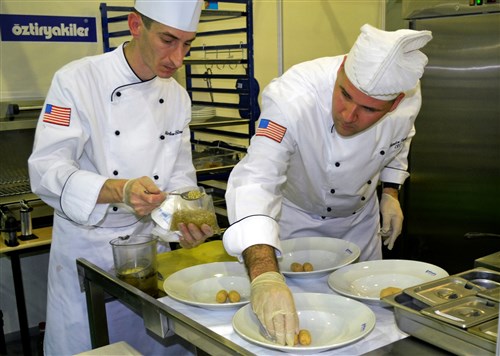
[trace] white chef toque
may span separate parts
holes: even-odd
[[[424,72],[424,68],[428,61],[427,56],[419,50],[432,39],[432,33],[428,31],[419,31],[404,29],[393,31],[382,31],[368,24],[361,26],[361,32],[347,57],[345,64],[345,72],[350,81],[361,91],[374,98],[387,101],[396,98],[398,94],[414,88]]]
[[[135,0],[135,9],[140,13],[162,24],[187,32],[196,32],[202,8],[203,2],[202,0]]]

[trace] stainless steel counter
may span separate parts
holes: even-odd
[[[208,328],[183,315],[172,308],[162,303],[158,300],[129,285],[84,259],[77,259],[77,265],[81,286],[86,294],[92,348],[98,348],[109,344],[109,338],[105,303],[115,298],[119,300],[144,320],[145,328],[158,338],[165,339],[175,333],[190,342],[197,347],[209,353],[218,355],[236,353],[243,355],[253,355],[251,353],[214,332]]]
[[[145,327],[158,337],[163,339],[174,333],[190,342],[198,348],[210,354],[270,355],[274,354],[278,355],[283,353],[265,348],[246,342],[235,333],[231,325],[232,317],[235,311],[213,311],[195,307],[184,304],[167,297],[156,299],[121,281],[112,275],[84,259],[77,259],[77,265],[82,286],[86,293],[92,345],[93,349],[109,344],[105,303],[108,299],[117,298],[137,314],[143,318]],[[392,309],[378,305],[369,305],[377,319],[375,328],[369,335],[353,344],[323,352],[322,355],[360,355],[391,344],[408,336],[397,328]],[[292,280],[287,281],[293,292],[315,292],[336,294],[328,287],[327,277],[308,280],[306,284]]]

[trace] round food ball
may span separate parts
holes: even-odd
[[[305,272],[309,272],[313,271],[313,265],[311,263],[307,262],[306,261],[303,265],[303,269]]]
[[[220,290],[216,295],[216,302],[219,303],[225,303],[228,297],[228,294],[226,290]]]
[[[302,264],[301,264],[297,262],[293,262],[290,266],[290,270],[293,272],[303,272],[304,270]]]
[[[384,298],[385,297],[394,294],[399,293],[403,290],[400,288],[394,287],[390,286],[390,287],[385,288],[380,291],[380,298]]]
[[[300,330],[298,335],[299,343],[304,346],[312,344],[311,343],[312,339],[309,331],[305,329],[301,329],[303,330]]]
[[[231,303],[235,303],[240,301],[241,300],[241,296],[240,295],[237,291],[233,290],[231,290],[228,295],[229,300]]]

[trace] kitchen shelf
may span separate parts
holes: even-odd
[[[192,121],[189,127],[196,128],[202,128],[214,126],[228,126],[235,125],[248,124],[249,120],[247,119],[240,118],[220,117],[216,116],[211,118],[198,121]]]
[[[204,23],[209,22],[225,20],[229,19],[238,18],[246,15],[246,13],[241,11],[221,10],[203,10],[200,19],[200,23]]]
[[[219,9],[215,10],[204,10],[201,16],[199,30],[188,55],[184,60],[186,81],[186,89],[192,100],[193,105],[215,108],[225,113],[210,119],[191,123],[192,138],[195,142],[199,137],[214,137],[231,141],[235,139],[244,141],[248,144],[255,131],[255,124],[260,114],[258,99],[259,88],[254,76],[253,41],[253,5],[251,0],[221,0],[217,2]],[[222,180],[227,180],[232,167],[230,166],[225,169],[215,169],[209,170],[197,169],[199,181],[209,180],[213,181],[215,176]],[[239,130],[234,126],[240,126]]]
[[[218,65],[225,64],[245,64],[248,62],[244,59],[212,59],[208,60],[204,59],[185,59],[184,61],[184,65],[201,65],[216,64],[214,65],[220,64]]]

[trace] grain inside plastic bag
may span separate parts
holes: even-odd
[[[180,209],[175,211],[172,216],[171,226],[171,230],[177,230],[180,222],[186,224],[192,223],[199,227],[204,224],[209,225],[216,234],[219,229],[215,212],[199,208],[201,209]]]

